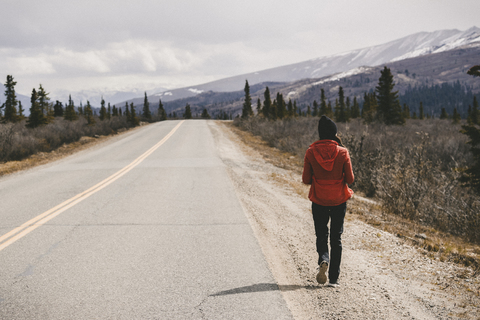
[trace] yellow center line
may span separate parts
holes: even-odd
[[[88,189],[80,193],[30,220],[0,237],[0,251],[7,247],[16,241],[60,214],[84,200],[93,194],[99,191],[118,179],[141,163],[146,158],[167,141],[175,132],[185,120],[183,120],[178,124],[160,141],[136,159],[131,163],[107,178]]]

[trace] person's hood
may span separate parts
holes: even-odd
[[[316,160],[324,169],[328,171],[332,171],[333,169],[334,162],[339,152],[338,142],[331,140],[320,140],[313,143],[310,147]]]

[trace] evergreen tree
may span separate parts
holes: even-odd
[[[325,95],[324,89],[322,87],[321,92],[321,98],[320,105],[319,116],[325,115],[329,116],[327,115],[329,114],[327,105]]]
[[[78,108],[78,114],[81,116],[85,115],[84,114],[84,112],[82,102],[80,102],[80,106]]]
[[[441,119],[448,119],[448,115],[445,108],[443,107],[441,110],[440,120]]]
[[[418,119],[417,116],[416,112],[414,111],[411,118],[414,119]]]
[[[289,99],[287,110],[288,117],[293,117],[294,115],[294,109],[293,104],[291,99]]]
[[[364,96],[364,102],[362,112],[362,118],[364,119],[365,123],[370,123],[374,121],[376,112],[377,112],[377,100],[375,94],[376,93],[366,93],[365,91]]]
[[[4,85],[6,89],[5,94],[6,99],[2,107],[4,110],[4,118],[3,118],[5,122],[18,122],[17,108],[16,107],[18,103],[17,98],[16,100],[15,86],[17,82],[13,80],[13,76],[7,75],[6,83]]]
[[[460,114],[458,112],[456,106],[453,111],[452,119],[454,124],[458,124],[460,122],[461,118]]]
[[[382,122],[388,125],[397,124],[403,124],[405,121],[401,113],[401,108],[398,97],[398,91],[393,91],[395,85],[393,81],[393,76],[389,68],[385,66],[383,70],[379,79],[378,86],[376,87],[377,97],[377,119]]]
[[[115,105],[112,107],[112,117],[116,117],[119,116],[118,111],[118,110]]]
[[[348,97],[346,97],[345,103],[345,107],[346,121],[349,121],[351,117],[351,105],[350,98]]]
[[[296,100],[294,100],[293,105],[294,116],[297,117],[298,115],[298,109]]]
[[[107,110],[105,106],[105,101],[102,96],[101,103],[101,105],[99,118],[102,122],[103,121],[107,119]]]
[[[410,111],[408,105],[405,103],[403,106],[403,118],[406,119],[410,119]]]
[[[63,105],[59,100],[56,100],[56,102],[54,106],[54,117],[62,117],[64,116],[64,112]]]
[[[110,120],[112,116],[112,109],[110,103],[108,103],[107,114],[107,119]]]
[[[149,106],[148,98],[146,93],[145,91],[144,98],[143,115],[144,118],[148,120],[151,120],[152,118],[151,112]]]
[[[260,115],[262,110],[261,111],[262,107],[262,106],[260,98],[258,98],[257,101],[257,108],[256,106],[257,112],[257,116]]]
[[[159,118],[161,121],[166,120],[167,120],[167,114],[165,110],[161,101],[161,99],[159,99],[159,103],[158,114]]]
[[[204,108],[202,112],[201,117],[203,119],[210,119],[211,117],[208,112],[206,108]]]
[[[313,114],[312,112],[313,117],[315,117],[319,116],[318,111],[319,111],[318,108],[318,104],[316,100],[314,100],[313,103]]]
[[[43,115],[40,108],[38,101],[38,95],[35,89],[32,90],[31,98],[31,102],[30,113],[29,117],[27,121],[27,127],[32,128],[38,127],[44,123],[43,119]]]
[[[338,96],[339,94],[338,102],[336,102],[335,111],[335,118],[337,122],[347,122],[348,120],[347,112],[346,107],[344,94],[343,89],[340,85]]]
[[[93,114],[93,110],[92,109],[89,101],[87,99],[87,103],[84,109],[84,114],[87,121],[87,123],[89,126],[93,126],[96,122]]]
[[[133,122],[129,108],[128,103],[127,101],[125,104],[125,112],[124,112],[126,119],[127,123],[132,124]]]
[[[311,110],[310,105],[307,105],[307,109],[306,116],[309,117],[311,116]]]
[[[25,119],[24,111],[26,111],[23,108],[21,101],[18,101],[18,108],[19,106],[18,113],[18,120],[21,121]]]
[[[287,111],[286,104],[281,93],[277,93],[277,116],[279,119],[283,119],[287,115]]]
[[[139,119],[136,114],[136,109],[133,102],[131,102],[130,105],[130,111],[131,125],[135,127],[139,125],[140,123]]]
[[[355,119],[360,117],[360,111],[359,104],[358,104],[356,96],[355,96],[353,100],[353,104],[351,110],[351,118]]]
[[[424,111],[423,104],[424,103],[420,102],[419,111],[419,118],[420,120],[424,120],[425,116],[424,115]]]
[[[187,119],[192,119],[192,117],[191,108],[189,104],[187,102],[185,109],[184,118]]]
[[[249,117],[253,116],[252,101],[251,103],[250,88],[248,82],[248,80],[247,79],[245,85],[244,89],[245,95],[242,112],[242,118],[245,119],[249,118]]]
[[[69,121],[73,121],[78,119],[78,117],[75,111],[75,107],[72,98],[71,100],[71,95],[69,95],[69,100],[68,104],[65,109],[64,115],[64,119]]]
[[[262,110],[263,112],[264,117],[268,119],[270,118],[270,111],[272,103],[271,102],[270,92],[268,87],[266,87],[264,94],[264,105]]]
[[[328,101],[327,106],[327,115],[329,118],[333,118],[334,116],[334,114],[332,106],[330,101]]]
[[[480,65],[476,65],[472,67],[467,71],[467,74],[471,75],[475,77],[480,77]]]
[[[277,101],[274,99],[273,103],[271,105],[269,114],[269,118],[272,120],[276,120],[278,115],[277,112]]]
[[[52,120],[49,113],[50,109],[50,106],[48,94],[42,86],[41,83],[37,92],[38,98],[38,103],[41,111],[42,117],[42,123],[44,124],[48,123]]]

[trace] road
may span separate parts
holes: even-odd
[[[227,173],[207,121],[167,121],[146,126],[59,161],[0,179],[0,319],[293,319],[276,283],[235,192],[232,180]]]

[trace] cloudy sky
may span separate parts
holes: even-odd
[[[169,89],[199,84],[214,80],[388,42],[417,32],[450,29],[465,30],[475,25],[479,27],[480,0],[403,0],[399,1],[367,0],[167,0],[0,0],[0,82],[4,82],[7,75],[12,74],[17,82],[17,92],[27,95],[41,83],[49,91],[54,92],[61,89],[75,91],[87,89],[118,90],[137,88],[145,90],[161,87]]]

